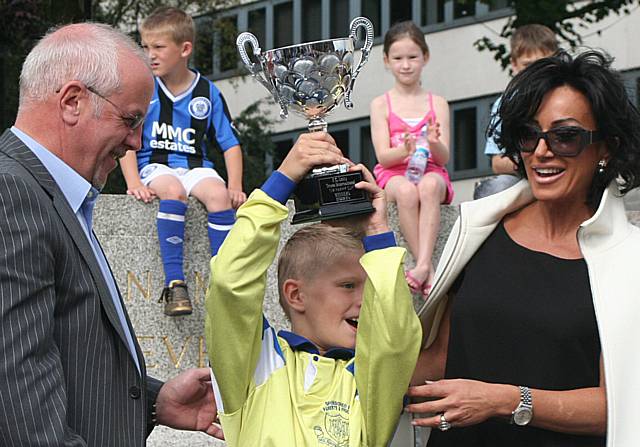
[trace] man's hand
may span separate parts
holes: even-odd
[[[335,165],[349,162],[336,145],[335,141],[327,132],[302,133],[278,169],[278,171],[285,175],[294,182],[298,183],[313,167],[323,165]]]
[[[367,236],[378,234],[390,231],[387,218],[387,204],[385,191],[377,185],[371,172],[362,164],[358,164],[350,167],[349,172],[360,171],[364,180],[355,185],[355,188],[367,191],[372,201],[372,205],[376,210],[372,213],[366,215],[363,224],[363,229]]]
[[[137,185],[127,189],[127,194],[134,196],[137,200],[141,200],[146,203],[148,203],[153,200],[156,196],[155,192],[150,188],[141,183]]]
[[[187,370],[168,381],[162,386],[156,400],[157,423],[177,429],[185,430],[202,431],[219,439],[224,439],[222,429],[216,424],[217,418],[217,409],[214,398],[209,369],[205,368]]]
[[[240,189],[228,188],[228,192],[232,207],[235,209],[239,208],[247,199],[246,194]]]

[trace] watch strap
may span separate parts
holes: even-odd
[[[516,409],[512,413],[510,424],[516,424],[516,415],[523,412],[529,412],[531,417],[533,410],[533,401],[532,394],[529,388],[525,386],[519,386],[520,396],[520,401]],[[529,420],[523,424],[517,424],[520,425],[525,425],[529,423]]]

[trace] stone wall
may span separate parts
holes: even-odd
[[[163,286],[163,276],[155,223],[159,203],[145,204],[129,196],[102,195],[96,207],[94,221],[95,231],[109,260],[146,359],[149,374],[165,380],[188,368],[208,365],[203,332],[204,311],[203,306],[209,274],[210,250],[206,227],[206,212],[200,204],[192,199],[186,217],[185,246],[185,273],[194,306],[194,313],[189,316],[170,318],[163,314],[163,304],[158,302]],[[158,426],[149,439],[148,446],[177,447],[224,446],[201,433],[185,433]],[[278,303],[275,270],[273,265],[269,270],[267,296],[265,302],[265,312],[273,326],[280,329],[289,327]],[[441,236],[438,240],[434,257],[439,257],[447,234],[457,215],[457,207],[443,206]],[[391,224],[401,245],[405,244],[398,231],[396,208],[391,204],[389,211]],[[282,228],[283,240],[287,239],[296,229],[285,222]],[[416,306],[421,303],[416,298]]]

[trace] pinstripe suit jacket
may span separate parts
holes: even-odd
[[[137,354],[142,371],[141,377],[131,356],[109,290],[85,233],[62,193],[40,161],[11,131],[5,131],[0,142],[0,445],[20,447],[41,446],[45,447],[64,446],[119,447],[143,446],[149,431],[149,403],[154,401],[161,383],[146,376],[144,360],[136,343]]]

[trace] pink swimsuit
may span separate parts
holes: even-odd
[[[405,131],[418,136],[425,125],[433,125],[436,121],[436,115],[432,100],[432,93],[428,94],[429,110],[422,120],[413,126],[411,126],[404,120],[393,112],[390,99],[389,94],[385,93],[388,109],[388,119],[391,147],[396,147],[403,143]],[[378,163],[374,168],[374,172],[377,184],[383,189],[389,180],[394,176],[404,176],[409,159],[405,159],[402,163],[386,168]],[[451,203],[454,194],[452,185],[447,171],[444,167],[439,165],[430,156],[425,173],[433,172],[439,175],[444,179],[447,189],[446,197],[443,203],[447,204]]]

